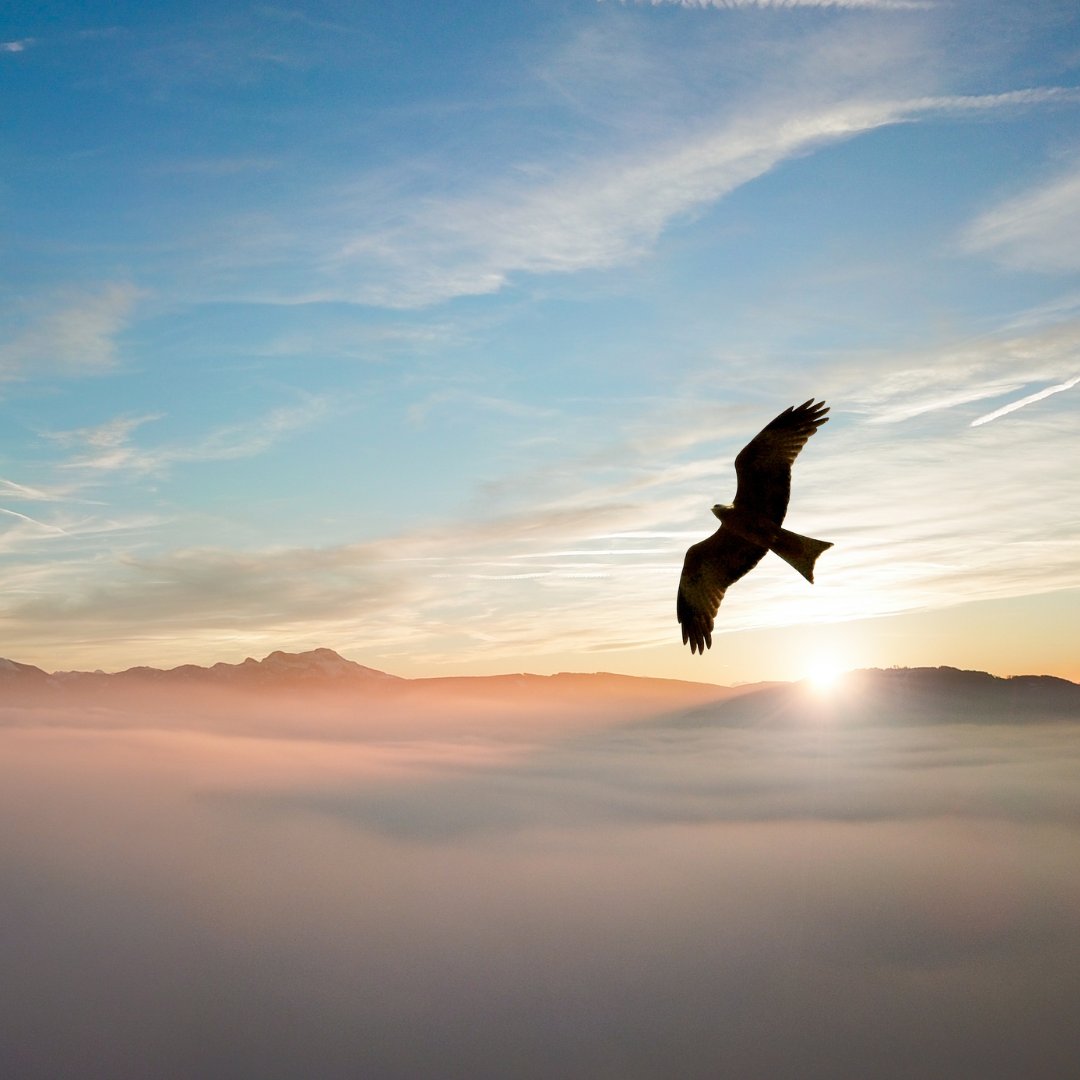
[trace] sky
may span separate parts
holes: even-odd
[[[810,668],[935,664],[1080,678],[1080,423],[1080,25],[1073,0],[760,2],[569,0],[395,4],[13,3],[0,20],[0,655],[53,670],[204,663],[321,647],[402,676],[600,670],[731,683],[802,677]],[[772,556],[726,596],[710,653],[694,658],[681,643],[673,603],[684,548],[713,530],[709,507],[734,495],[733,456],[776,413],[812,396],[829,401],[832,416],[796,465],[788,527],[832,542],[812,587]]]

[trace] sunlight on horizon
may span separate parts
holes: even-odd
[[[823,696],[831,694],[836,688],[848,670],[833,654],[821,654],[811,658],[808,665],[806,677],[814,691],[819,695]]]

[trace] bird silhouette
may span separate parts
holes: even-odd
[[[711,647],[715,616],[727,589],[756,566],[770,549],[813,584],[814,565],[819,555],[833,544],[781,529],[789,503],[792,465],[807,441],[828,420],[826,403],[809,400],[801,405],[789,407],[768,424],[741,450],[735,460],[737,488],[734,504],[714,504],[712,511],[722,524],[713,535],[687,549],[678,590],[676,610],[684,644],[689,644],[694,654]]]

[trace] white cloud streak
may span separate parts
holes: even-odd
[[[5,478],[0,478],[0,496],[21,501],[42,502],[52,502],[61,500],[67,496],[69,489],[51,489],[47,490],[20,484]]]
[[[1071,389],[1080,383],[1080,376],[1076,376],[1064,382],[1051,386],[1011,403],[972,421],[970,426],[975,427],[988,423],[1033,403],[1043,400],[1055,394]]]
[[[1002,333],[985,335],[905,355],[875,358],[875,377],[866,379],[866,361],[834,366],[832,375],[837,385],[837,392],[875,424],[897,424],[1009,394],[1041,379],[1070,379],[1080,347],[1080,322],[1074,318],[1048,323],[1045,317],[1022,334]]]
[[[26,514],[6,508],[0,506],[0,514],[7,515],[34,526],[45,532],[63,534],[64,530],[56,526],[46,524]]]

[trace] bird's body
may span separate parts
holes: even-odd
[[[702,652],[711,646],[712,629],[718,608],[728,587],[749,572],[771,550],[795,568],[812,584],[815,559],[833,544],[805,537],[782,528],[789,500],[792,464],[807,440],[828,418],[825,404],[812,399],[797,407],[791,406],[772,421],[738,454],[735,463],[738,485],[733,505],[717,504],[711,509],[722,525],[711,537],[687,549],[677,597],[677,615],[684,644],[690,644],[692,652]]]

